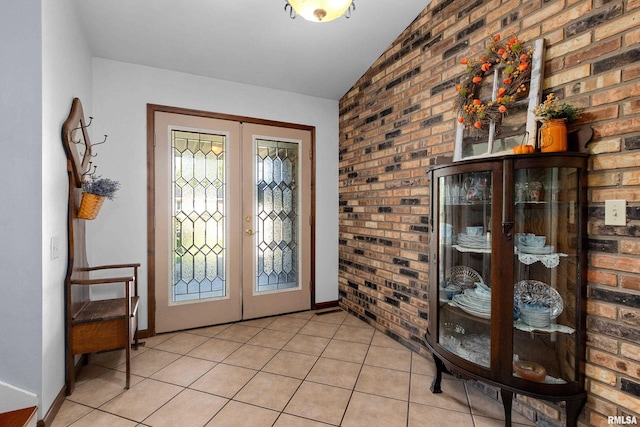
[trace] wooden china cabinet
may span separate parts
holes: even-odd
[[[588,155],[580,153],[538,153],[529,155],[511,155],[463,161],[433,167],[429,172],[431,185],[431,214],[429,320],[426,341],[436,363],[437,374],[431,387],[433,393],[441,393],[441,373],[450,371],[500,388],[505,412],[505,425],[511,426],[511,404],[514,393],[545,400],[566,402],[566,425],[574,427],[586,399],[584,387],[586,278],[586,177]]]

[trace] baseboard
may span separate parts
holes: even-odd
[[[54,400],[45,417],[37,422],[37,427],[44,427],[51,426],[56,416],[64,402],[66,398],[66,384],[60,391]]]
[[[338,307],[339,303],[338,300],[334,300],[336,301],[331,301],[319,303],[315,303],[313,307],[314,310],[320,310],[329,308]]]

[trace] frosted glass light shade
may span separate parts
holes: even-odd
[[[343,15],[349,8],[353,0],[288,0],[289,4],[292,6],[296,13],[300,15],[307,20],[315,22],[327,22],[335,19]]]

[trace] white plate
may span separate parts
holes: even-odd
[[[520,245],[519,250],[524,253],[542,255],[550,254],[554,252],[554,246],[532,247],[533,246]]]
[[[477,317],[485,319],[489,319],[491,318],[491,314],[489,311],[488,313],[484,312],[479,312],[470,308],[460,305],[458,305],[459,308],[465,312],[474,316]]]

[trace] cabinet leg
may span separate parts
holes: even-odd
[[[505,418],[505,427],[511,427],[512,420],[511,416],[512,412],[512,403],[513,393],[510,391],[501,388],[501,395],[502,399]]]
[[[430,388],[431,392],[435,394],[436,393],[442,393],[441,384],[442,374],[443,372],[448,373],[448,371],[443,362],[437,357],[434,354],[433,357],[436,367],[436,375],[434,379]]]
[[[577,423],[578,417],[585,403],[585,399],[578,400],[572,400],[566,401],[566,413],[567,419],[566,423],[567,427],[576,427]]]

